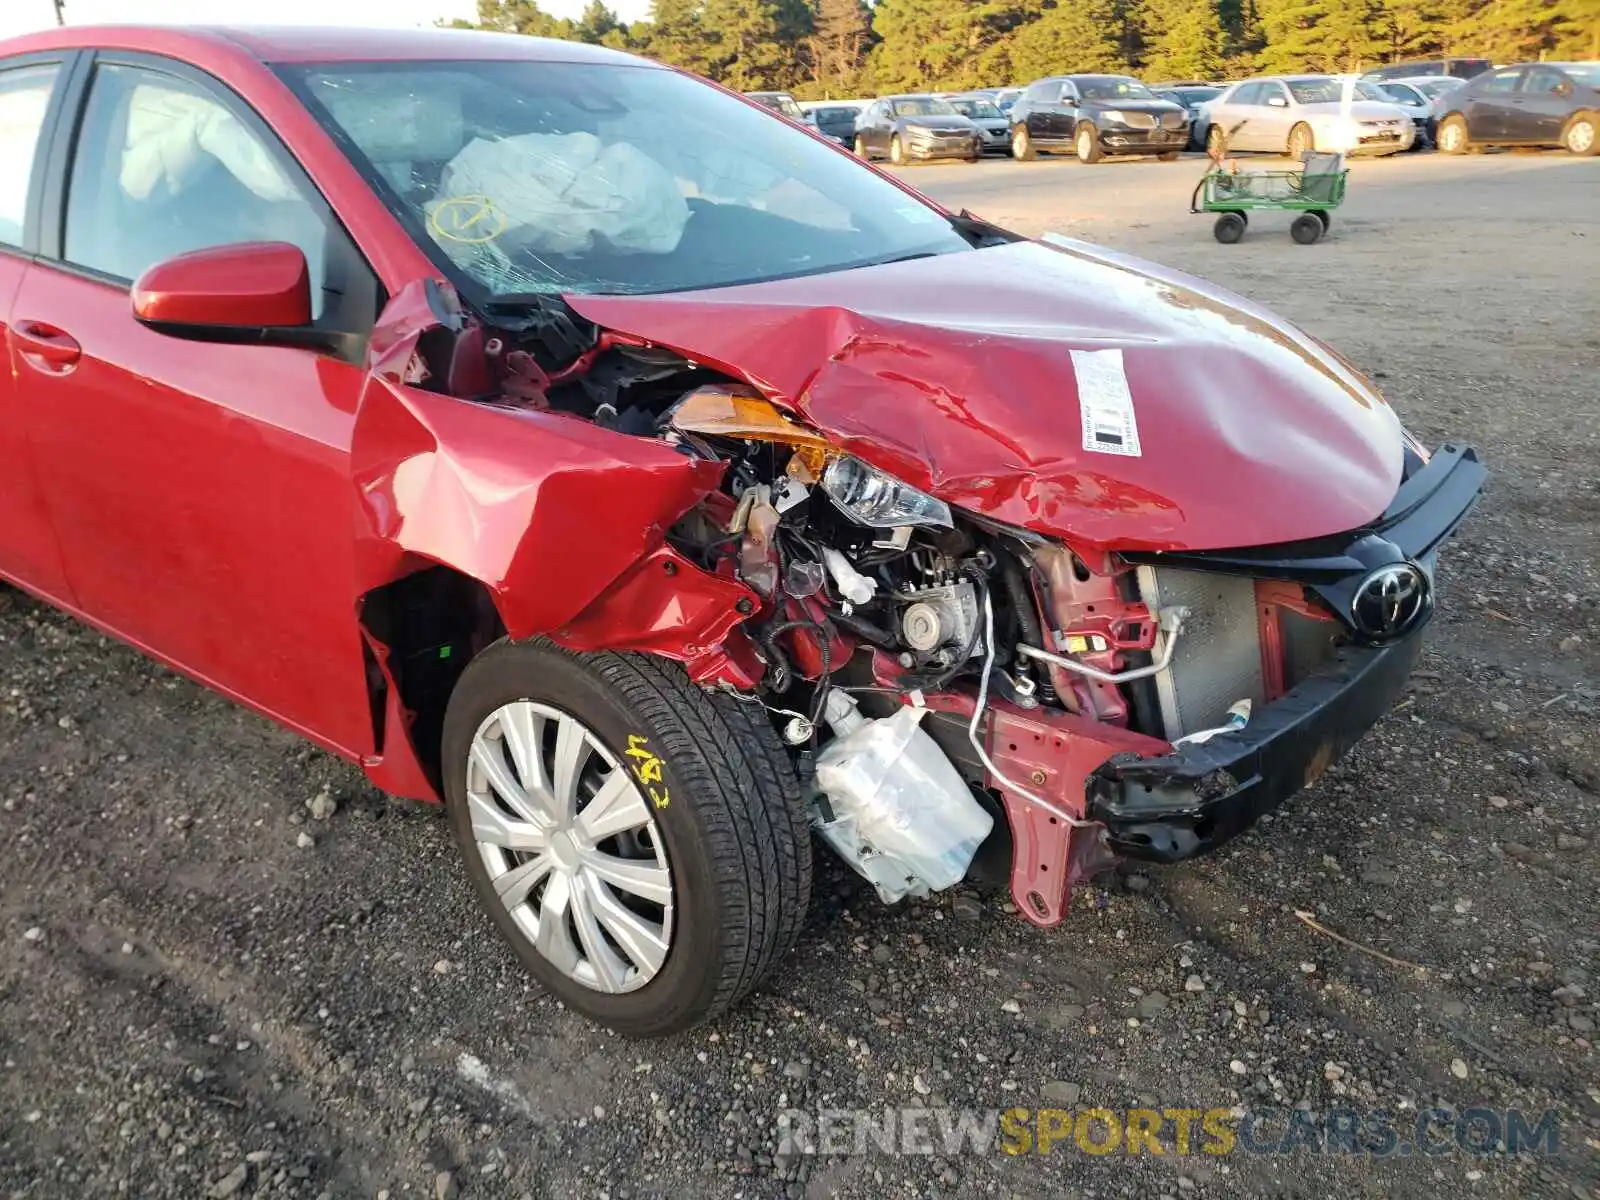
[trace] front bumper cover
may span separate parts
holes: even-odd
[[[1250,827],[1260,817],[1312,782],[1358,740],[1401,694],[1422,645],[1422,632],[1387,647],[1347,647],[1337,651],[1333,660],[1266,708],[1242,730],[1183,747],[1169,755],[1153,758],[1120,757],[1101,766],[1088,781],[1089,816],[1105,824],[1107,841],[1116,852],[1134,858],[1172,862],[1204,852]]]
[[[1085,784],[1089,816],[1104,823],[1108,845],[1126,856],[1170,863],[1206,851],[1250,827],[1262,815],[1314,781],[1379,719],[1399,696],[1421,649],[1423,629],[1431,608],[1399,638],[1379,645],[1353,638],[1317,670],[1254,716],[1245,728],[1156,757],[1119,756],[1099,767]],[[1431,578],[1435,552],[1476,504],[1487,475],[1472,447],[1446,445],[1404,480],[1387,510],[1369,525],[1336,538],[1245,550],[1175,554],[1126,555],[1131,560],[1296,582],[1318,596],[1337,615],[1348,614],[1355,589],[1374,566],[1404,562],[1420,564]]]

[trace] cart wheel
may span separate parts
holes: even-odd
[[[1219,215],[1214,225],[1214,236],[1221,244],[1234,244],[1240,240],[1247,228],[1247,217],[1243,212],[1229,211]]]
[[[1324,233],[1326,233],[1331,223],[1331,215],[1325,210],[1307,210],[1320,221]]]
[[[1302,245],[1310,245],[1319,240],[1325,230],[1322,221],[1315,213],[1307,212],[1297,217],[1291,225],[1290,230],[1293,240]]]

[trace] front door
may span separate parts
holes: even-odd
[[[1556,143],[1560,141],[1566,123],[1573,110],[1573,84],[1562,72],[1548,67],[1532,66],[1527,69],[1518,94],[1514,99],[1514,112],[1506,135],[1509,140],[1537,143]]]
[[[17,383],[31,360],[70,357],[70,349],[42,342],[35,331],[15,327],[14,302],[29,268],[29,251],[37,237],[37,219],[29,220],[30,201],[37,198],[54,98],[66,72],[64,61],[35,58],[0,61],[0,178],[0,576],[68,605],[71,598],[26,434],[26,400]]]
[[[298,245],[309,261],[318,326],[359,332],[374,319],[377,285],[325,203],[268,128],[238,97],[200,74],[162,59],[97,55],[68,176],[66,218],[59,258],[32,265],[13,303],[16,320],[76,344],[73,363],[28,362],[18,372],[36,463],[73,592],[88,618],[342,753],[371,753],[373,736],[354,601],[354,498],[347,453],[364,369],[307,348],[227,345],[176,339],[141,326],[131,314],[129,284],[152,263],[185,251],[233,242],[276,241]]]

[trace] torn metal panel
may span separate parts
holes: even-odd
[[[573,622],[619,577],[661,545],[667,528],[718,484],[723,465],[686,457],[659,442],[614,433],[568,415],[457,400],[374,375],[370,377],[353,430],[352,471],[358,502],[358,590],[363,593],[401,575],[408,554],[446,565],[485,584],[510,635],[518,637],[551,632]]]
[[[692,680],[700,684],[726,684],[745,691],[754,688],[764,669],[738,625],[756,610],[759,599],[751,589],[729,577],[708,573],[665,544],[643,558],[579,616],[553,633],[553,639],[575,651],[629,651],[650,653],[683,663]]]
[[[955,506],[1091,549],[1182,550],[1297,541],[1357,527],[1383,513],[1400,480],[1403,443],[1396,415],[1354,370],[1316,341],[1247,301],[1177,273],[1081,244],[1021,243],[873,267],[704,291],[645,296],[568,296],[568,303],[589,321],[669,347],[751,384],[848,451]],[[1087,359],[1082,354],[1113,350],[1121,356]]]

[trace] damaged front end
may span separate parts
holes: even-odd
[[[1050,926],[1065,916],[1069,886],[1122,855],[1172,862],[1216,845],[1313,780],[1393,703],[1416,657],[1433,605],[1435,551],[1472,507],[1486,475],[1470,448],[1447,446],[1428,460],[1346,364],[1255,311],[1111,259],[1029,245],[981,251],[1014,257],[1011,289],[987,315],[933,320],[916,306],[963,255],[687,296],[535,298],[468,315],[434,284],[375,346],[374,375],[357,422],[355,463],[366,545],[362,587],[375,589],[420,564],[442,564],[484,584],[505,634],[547,636],[572,650],[630,650],[678,660],[698,683],[765,707],[807,787],[814,831],[888,901],[941,890],[971,873],[1000,874],[1027,919]],[[1120,341],[1099,330],[1028,327],[1029,286],[1058,294],[1067,269],[1118,282],[1131,317]],[[1195,362],[1220,383],[1118,424],[1104,389],[1135,404],[1175,376],[1151,352],[1151,303],[1207,348]],[[463,412],[494,409],[495,436],[460,434]],[[1331,473],[1325,490],[1307,483],[1306,463]],[[889,292],[914,298],[887,314]]]

